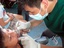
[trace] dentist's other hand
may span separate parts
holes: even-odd
[[[29,32],[31,24],[30,22],[26,22],[18,21],[16,24],[16,29],[21,32],[21,34]]]
[[[21,29],[20,32],[20,34],[24,34],[29,32],[29,29]]]

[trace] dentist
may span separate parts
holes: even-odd
[[[29,27],[33,27],[36,26],[40,24],[44,21],[46,25],[48,28],[49,29],[45,31],[42,35],[44,36],[51,37],[47,35],[50,35],[52,32],[52,34],[56,34],[60,36],[62,40],[63,46],[64,48],[64,33],[63,35],[64,31],[64,26],[63,28],[64,24],[64,0],[19,0],[17,1],[21,2],[21,4],[26,11],[28,12],[30,17],[34,19],[35,20],[30,21],[31,26]],[[44,46],[42,45],[43,48],[58,48],[56,47]],[[21,32],[27,32],[27,30],[21,30]],[[45,32],[46,32],[46,33],[45,34]]]

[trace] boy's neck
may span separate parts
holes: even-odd
[[[13,47],[6,47],[9,48],[21,48],[19,44],[18,44]]]
[[[11,46],[13,47],[10,46],[6,48],[18,48],[15,46]]]

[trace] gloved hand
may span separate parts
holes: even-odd
[[[35,42],[33,38],[32,38],[28,35],[27,34],[23,34],[23,37],[20,37],[19,40],[21,40],[21,44],[22,44],[24,48],[40,48],[40,44],[39,44],[36,42]]]
[[[18,30],[25,29],[29,29],[31,25],[31,23],[30,22],[26,22],[18,21],[16,24],[17,31]]]

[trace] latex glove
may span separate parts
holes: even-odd
[[[29,29],[31,25],[31,23],[30,22],[26,22],[18,21],[16,24],[17,31],[18,30],[25,29]]]
[[[18,38],[20,39],[22,44],[24,48],[40,48],[40,44],[38,44],[38,43],[34,41],[35,40],[28,35],[27,34],[23,34],[23,37]]]

